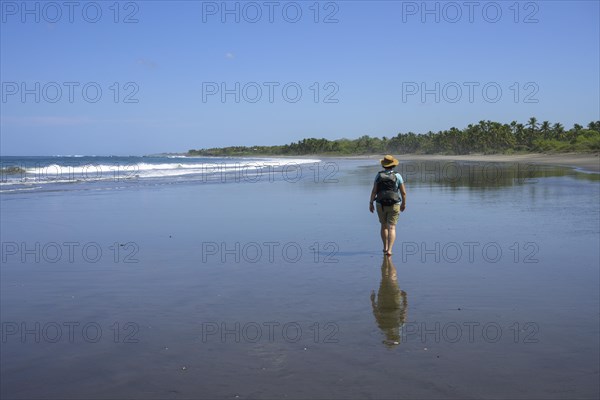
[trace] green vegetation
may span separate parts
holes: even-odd
[[[546,120],[540,124],[533,116],[525,125],[514,121],[509,124],[487,121],[481,121],[475,125],[471,124],[461,130],[454,127],[437,133],[416,134],[412,132],[400,133],[393,138],[363,136],[357,139],[344,139],[332,140],[311,138],[285,145],[265,146],[239,146],[193,150],[189,150],[187,154],[191,156],[238,156],[261,155],[288,155],[292,156],[313,154],[330,155],[359,155],[388,153],[397,154],[450,154],[455,155],[475,153],[494,154],[500,153],[555,152],[600,152],[600,121],[590,122],[586,129],[577,123],[568,131],[559,123],[551,124]]]

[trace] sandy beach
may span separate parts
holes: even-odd
[[[490,155],[482,154],[456,155],[403,154],[395,155],[400,161],[445,161],[484,162],[527,163],[562,166],[580,169],[590,172],[600,173],[600,154],[594,154],[569,153],[557,154],[549,154],[534,153],[530,154],[522,154],[514,155],[494,154]],[[333,157],[344,159],[380,159],[381,155],[371,155],[367,156],[345,157]]]

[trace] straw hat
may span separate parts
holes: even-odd
[[[381,160],[380,160],[382,167],[387,168],[391,167],[396,166],[399,164],[399,160],[398,160],[391,155],[387,155]]]

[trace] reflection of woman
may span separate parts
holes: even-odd
[[[400,343],[400,330],[406,319],[407,309],[407,294],[399,289],[397,281],[397,272],[390,257],[384,257],[381,269],[382,275],[381,281],[377,297],[377,303],[375,299],[376,296],[374,290],[371,294],[371,301],[373,312],[378,326],[387,339],[383,341],[388,347]]]

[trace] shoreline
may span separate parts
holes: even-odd
[[[565,154],[550,154],[532,153],[530,154],[520,154],[512,155],[494,154],[490,155],[480,154],[459,155],[409,154],[393,155],[401,161],[449,161],[486,162],[530,163],[545,165],[550,165],[566,167],[583,170],[587,172],[600,173],[600,154],[563,153]],[[365,160],[379,160],[383,155],[343,156],[327,156],[313,155],[316,157],[328,158],[332,159]]]
[[[526,154],[479,154],[457,155],[423,154],[392,154],[401,161],[441,161],[488,162],[521,163],[530,163],[544,165],[550,165],[571,168],[593,173],[600,173],[600,153],[563,153],[555,154],[530,153]],[[264,157],[285,159],[304,158],[314,158],[338,160],[378,160],[382,158],[384,154],[356,155],[307,154],[303,155],[262,155],[258,154],[253,156],[248,155],[230,156],[240,158],[264,158]]]

